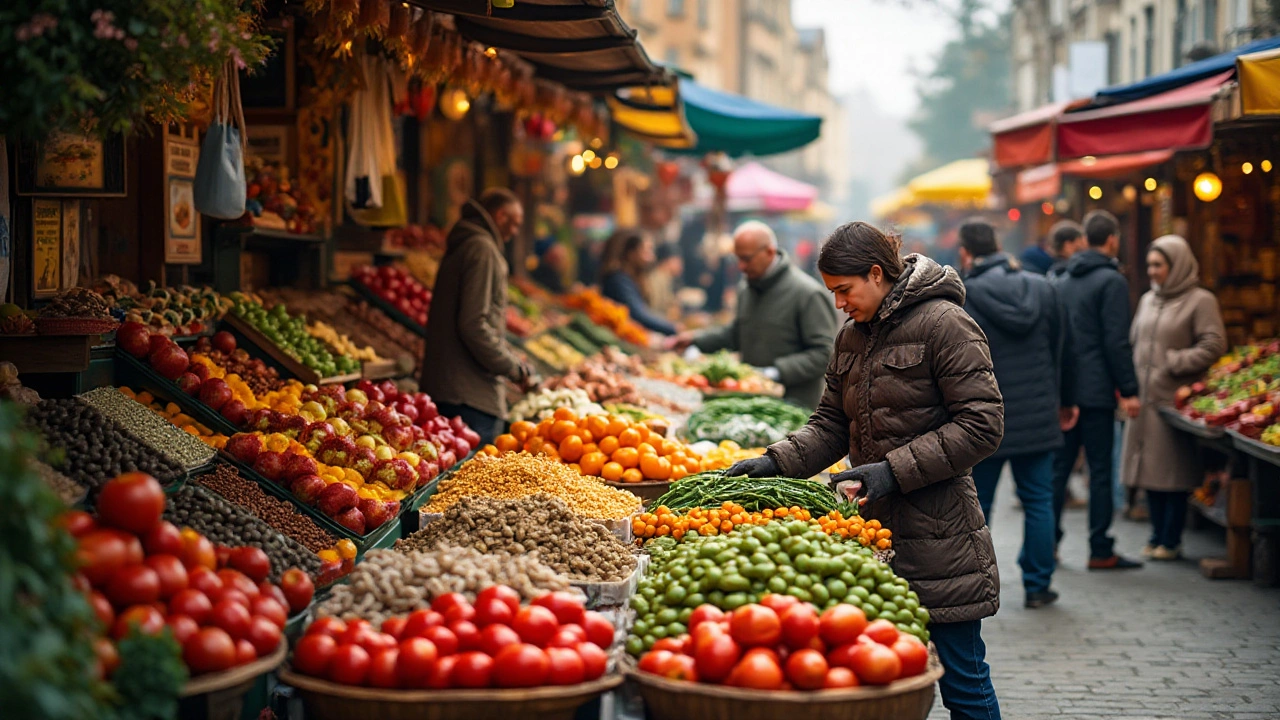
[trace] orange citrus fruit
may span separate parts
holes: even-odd
[[[607,481],[615,482],[620,481],[625,470],[622,466],[616,462],[608,462],[603,467],[601,471],[601,476]]]
[[[594,438],[598,439],[608,434],[609,425],[609,421],[607,417],[600,415],[591,415],[586,418],[586,426]]]
[[[588,475],[599,476],[605,463],[609,460],[607,456],[599,452],[590,452],[584,454],[579,461],[583,474]]]
[[[576,462],[583,456],[583,443],[581,438],[575,435],[569,435],[562,440],[558,447],[558,452],[561,458],[568,462]]]
[[[619,444],[623,447],[635,448],[642,442],[642,438],[638,430],[634,428],[627,428],[618,436]]]
[[[616,436],[622,433],[629,426],[626,420],[617,416],[609,416],[606,434]]]
[[[495,437],[494,444],[499,452],[503,453],[517,451],[520,446],[520,442],[513,434],[502,434]]]
[[[636,468],[629,468],[624,471],[622,475],[622,481],[626,483],[635,483],[642,482],[644,478],[640,470]],[[665,524],[663,527],[666,528]]]
[[[654,446],[646,442],[642,442],[637,446],[637,450],[641,456],[658,454]]]
[[[551,426],[549,438],[553,442],[558,443],[562,441],[570,435],[575,433],[577,429],[575,422],[568,420],[558,420]]]
[[[532,422],[522,420],[511,424],[510,434],[514,436],[519,443],[523,443],[536,432],[537,428]]]
[[[670,461],[663,457],[653,454],[642,455],[640,459],[640,469],[644,477],[651,480],[667,480],[671,477],[672,467]]]
[[[598,440],[597,444],[600,452],[610,456],[620,448],[619,438],[609,435]]]
[[[578,418],[575,412],[570,407],[561,407],[554,410],[553,419],[557,421],[569,420],[576,422]]]
[[[634,468],[638,466],[640,456],[637,450],[632,447],[621,447],[610,457],[613,461],[617,462],[625,468]]]

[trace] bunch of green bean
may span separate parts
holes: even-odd
[[[757,511],[782,507],[802,507],[816,515],[829,513],[837,504],[836,495],[822,483],[804,479],[778,477],[752,478],[744,476],[729,477],[721,469],[690,475],[672,484],[667,492],[653,502],[654,506],[664,506],[678,512],[697,507],[715,508],[727,501],[740,505],[748,511]]]

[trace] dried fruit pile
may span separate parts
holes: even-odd
[[[518,499],[539,493],[545,493],[563,499],[578,517],[597,519],[620,519],[628,517],[640,508],[640,500],[630,493],[607,486],[594,479],[584,477],[565,465],[548,457],[523,453],[509,453],[502,456],[478,455],[461,466],[454,474],[443,480],[425,510],[434,513],[442,513],[465,497],[486,497],[502,499]]]
[[[106,300],[99,294],[86,288],[74,287],[60,294],[39,312],[41,317],[54,318],[110,319],[110,307]]]

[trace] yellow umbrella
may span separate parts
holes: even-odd
[[[1242,110],[1244,115],[1265,115],[1280,114],[1280,49],[1242,55],[1237,58],[1237,73],[1239,81]]]
[[[915,203],[914,194],[906,187],[900,187],[889,193],[876,197],[871,201],[870,206],[873,215],[878,218],[888,217],[903,209],[910,207]]]
[[[984,159],[967,159],[956,161],[918,176],[909,182],[907,186],[917,204],[971,205],[980,205],[986,202],[991,188],[991,180],[988,161]]]

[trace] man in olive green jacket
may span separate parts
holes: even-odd
[[[734,252],[745,281],[739,289],[735,319],[726,326],[677,335],[667,344],[671,349],[682,350],[691,344],[707,353],[725,349],[738,351],[743,361],[758,367],[765,376],[782,384],[786,389],[785,398],[807,409],[815,409],[823,393],[825,373],[839,325],[833,302],[823,286],[791,263],[786,254],[778,248],[776,236],[768,226],[758,221],[750,221],[738,227],[734,234]]]
[[[508,268],[502,246],[518,232],[523,220],[523,208],[517,197],[506,189],[494,188],[465,203],[460,216],[448,235],[445,252],[438,273],[426,330],[425,350],[420,387],[434,399],[442,416],[459,416],[480,435],[482,444],[492,443],[507,412],[503,376],[524,387],[535,381],[533,370],[515,355],[505,339]]]

